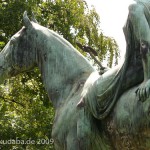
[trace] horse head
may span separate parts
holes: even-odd
[[[36,52],[35,45],[36,43],[34,42],[36,37],[36,33],[32,25],[35,22],[31,22],[27,16],[27,15],[26,11],[23,16],[24,26],[21,30],[11,37],[10,41],[7,44],[1,52],[0,55],[0,75],[2,80],[9,77],[16,75],[22,72],[27,71],[31,69],[35,66],[36,62]]]

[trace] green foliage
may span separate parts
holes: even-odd
[[[117,44],[115,40],[109,37],[104,36],[99,27],[100,23],[100,19],[94,8],[90,10],[84,0],[44,0],[46,1],[38,0],[0,0],[0,51],[8,41],[10,37],[14,34],[23,26],[22,21],[22,15],[25,10],[29,11],[28,12],[29,16],[31,16],[31,11],[33,11],[39,23],[49,28],[54,30],[60,34],[69,41],[76,47],[76,42],[79,42],[84,45],[88,45],[94,48],[98,52],[98,56],[101,61],[107,60],[109,66],[111,67],[114,62],[117,63],[119,53]],[[0,147],[5,150],[10,149],[28,149],[32,150],[39,149],[54,149],[53,144],[49,142],[45,144],[1,144],[1,140],[18,139],[26,141],[31,139],[36,141],[42,139],[48,140],[52,140],[51,137],[52,121],[53,123],[54,111],[51,103],[49,100],[42,83],[40,74],[37,68],[34,71],[23,74],[11,79],[7,80],[4,84],[0,86]],[[86,53],[83,54],[86,56]]]
[[[20,75],[14,78],[9,79],[5,84],[1,86],[0,91],[0,114],[1,112],[0,119],[0,140],[4,140],[7,141],[11,139],[15,140],[17,139],[21,141],[25,141],[33,140],[37,142],[40,140],[42,141],[46,140],[48,142],[44,144],[37,144],[39,145],[32,144],[28,145],[28,144],[13,144],[8,145],[8,144],[5,145],[0,143],[0,147],[3,149],[13,149],[14,146],[18,149],[53,149],[53,144],[52,144],[47,140],[52,140],[51,137],[51,132],[54,113],[52,106],[47,96],[43,87],[43,85],[40,80],[41,80],[40,74],[37,71],[39,70],[34,70],[34,73],[36,73],[36,77],[32,73]]]

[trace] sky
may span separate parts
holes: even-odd
[[[100,18],[100,27],[103,31],[104,35],[109,36],[114,38],[119,46],[120,51],[121,55],[121,57],[123,57],[125,53],[126,45],[124,36],[123,31],[122,29],[126,21],[128,13],[128,7],[131,3],[135,3],[134,2],[133,0],[86,0],[89,6],[93,5],[95,8],[97,13],[99,14]]]

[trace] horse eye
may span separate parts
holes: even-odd
[[[141,46],[142,48],[146,48],[147,46],[147,44],[143,42],[141,42]]]

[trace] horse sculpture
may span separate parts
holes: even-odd
[[[46,90],[55,108],[55,117],[52,132],[52,137],[55,142],[55,150],[114,150],[149,150],[150,148],[150,97],[149,99],[150,91],[150,50],[150,31],[149,27],[150,23],[150,16],[149,12],[150,8],[150,1],[139,0],[136,4],[132,4],[129,8],[129,15],[124,30],[127,44],[125,61],[122,66],[119,66],[112,69],[100,76],[98,73],[80,53],[68,42],[56,33],[38,24],[34,18],[33,22],[29,20],[26,11],[23,16],[24,26],[19,32],[15,34],[0,53],[0,82],[2,83],[4,79],[9,78],[23,72],[31,70],[36,66],[39,67]]]

